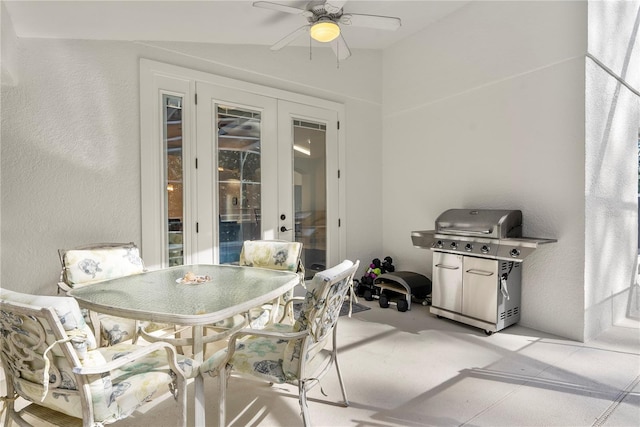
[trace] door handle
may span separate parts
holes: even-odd
[[[284,226],[281,226],[280,229],[281,232],[291,231],[293,229],[289,229]]]
[[[441,268],[452,270],[456,270],[460,268],[457,266],[450,266],[443,264],[436,264],[436,267]]]
[[[486,271],[482,270],[475,269],[471,269],[466,271],[467,273],[485,276],[492,276],[493,274],[493,272]]]

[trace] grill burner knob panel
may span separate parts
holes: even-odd
[[[450,247],[452,248],[450,249],[456,250],[457,248],[457,243],[455,242],[451,242]]]
[[[481,248],[481,252],[485,254],[489,253],[491,249],[490,246],[486,245],[483,245]]]
[[[516,248],[514,248],[509,252],[511,256],[515,258],[519,256],[520,254],[520,250]]]
[[[436,243],[436,247],[441,248],[443,248],[443,242],[442,240],[438,240]]]
[[[465,246],[465,250],[468,252],[471,252],[473,249],[473,245],[471,243],[467,243]]]

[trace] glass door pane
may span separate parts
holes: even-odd
[[[303,243],[302,258],[308,277],[312,277],[314,273],[323,270],[327,267],[327,231],[326,168],[326,124],[293,119],[294,184],[295,240]]]
[[[340,227],[339,204],[340,192],[338,140],[338,111],[282,100],[278,100],[278,190],[279,212],[287,217],[278,223],[278,239],[293,240],[303,243],[302,260],[305,266],[307,279],[311,277],[317,272],[337,264],[344,255],[340,246]]]
[[[164,147],[165,151],[166,203],[166,217],[168,221],[166,228],[166,239],[167,245],[166,250],[168,254],[169,266],[184,265],[183,234],[184,204],[183,188],[184,190],[183,157],[182,97],[171,95],[163,95],[163,104],[164,110],[163,119]]]
[[[261,234],[261,115],[259,111],[222,105],[218,105],[216,109],[218,174],[219,254],[219,263],[224,264],[238,262],[243,241],[259,239]]]

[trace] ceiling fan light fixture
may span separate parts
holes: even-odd
[[[310,30],[310,34],[313,39],[323,43],[330,42],[336,39],[340,34],[340,27],[334,22],[330,20],[320,20],[313,25]]]

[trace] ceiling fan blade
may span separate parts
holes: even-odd
[[[269,2],[265,1],[257,1],[253,3],[254,8],[255,7],[263,8],[282,12],[291,14],[295,14],[302,15],[306,17],[309,17],[313,15],[313,13],[307,10],[293,7],[276,3]]]
[[[344,60],[350,57],[351,53],[346,42],[341,33],[335,41],[331,43],[331,47],[334,52],[339,60]]]
[[[309,32],[310,25],[306,25],[299,28],[286,36],[270,47],[271,50],[276,51],[281,49],[298,38],[301,34]]]
[[[343,7],[346,2],[346,0],[327,0],[324,5],[324,8],[327,13],[333,14],[337,14]]]
[[[401,26],[401,22],[400,18],[395,17],[357,14],[344,14],[340,19],[340,23],[357,27],[365,27],[377,29],[391,30],[395,31]]]

